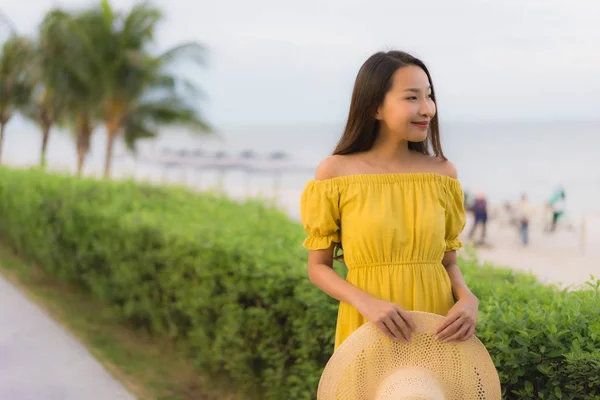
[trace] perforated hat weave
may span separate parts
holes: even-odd
[[[501,391],[499,377],[485,346],[475,336],[464,342],[445,342],[434,339],[434,329],[445,318],[439,315],[421,312],[411,312],[417,327],[408,343],[389,339],[381,330],[371,323],[364,324],[345,340],[331,357],[322,374],[317,395],[317,400],[501,400]]]

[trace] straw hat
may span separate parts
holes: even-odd
[[[421,312],[411,312],[417,328],[413,333],[409,343],[390,340],[381,330],[371,323],[364,324],[345,340],[334,353],[323,371],[318,389],[317,400],[501,400],[501,392],[498,374],[484,345],[475,336],[464,342],[443,342],[434,339],[434,328],[445,318],[439,315]]]

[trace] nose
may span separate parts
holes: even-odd
[[[435,115],[436,109],[435,103],[434,101],[430,99],[426,99],[421,102],[421,105],[419,111],[420,115],[426,117],[430,119]]]

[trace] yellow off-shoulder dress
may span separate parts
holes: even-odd
[[[301,222],[308,235],[302,244],[309,250],[328,249],[333,242],[342,244],[345,264],[348,270],[347,281],[378,298],[394,302],[404,309],[429,312],[446,315],[454,303],[450,280],[442,261],[445,252],[462,248],[462,243],[459,236],[465,225],[464,196],[458,179],[434,173],[384,173],[343,176],[324,180],[312,180],[307,183],[301,197]],[[335,341],[335,350],[354,331],[367,321],[352,305],[342,302],[339,307]]]

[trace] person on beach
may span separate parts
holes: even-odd
[[[557,223],[564,213],[565,209],[565,201],[566,197],[565,190],[560,186],[555,192],[552,197],[549,203],[552,209],[552,219],[550,227],[550,231],[552,232],[556,231]]]
[[[472,225],[468,236],[471,241],[475,234],[477,228],[480,227],[481,234],[480,235],[480,240],[476,243],[481,244],[485,243],[486,231],[488,215],[487,202],[485,195],[480,191],[476,196],[469,210],[473,213],[474,221]]]
[[[526,194],[523,194],[519,203],[518,206],[519,232],[520,232],[521,244],[526,247],[529,243],[529,226],[533,211],[531,206],[527,198]]]
[[[446,316],[435,331],[439,340],[462,341],[473,336],[478,317],[478,300],[466,285],[457,263],[456,250],[463,246],[459,236],[465,225],[464,195],[454,165],[444,157],[441,147],[435,93],[429,72],[422,61],[402,51],[376,52],[358,70],[345,129],[333,153],[318,165],[314,179],[308,181],[301,195],[301,222],[307,234],[303,244],[309,251],[308,272],[310,280],[325,293],[340,301],[335,336],[335,350],[354,331],[367,321],[372,322],[393,340],[409,341],[415,324],[408,311],[423,311]],[[334,259],[343,260],[348,270],[346,279],[341,278],[332,267]]]

